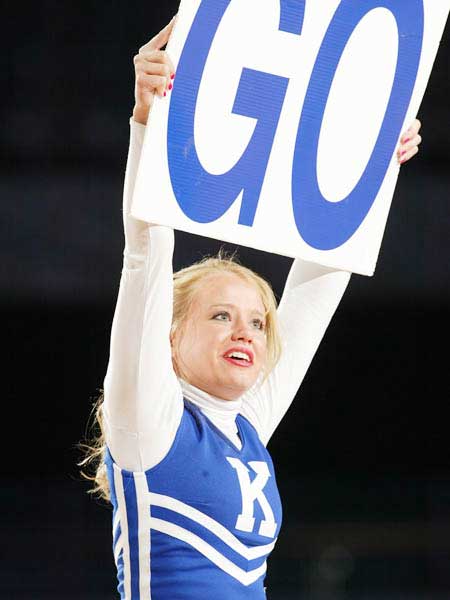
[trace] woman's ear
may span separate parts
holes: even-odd
[[[172,359],[173,363],[174,362],[176,358],[177,348],[177,336],[175,332],[171,331],[170,335],[169,336]]]
[[[169,337],[170,343],[170,345],[173,351],[174,346],[175,334],[175,330],[174,332],[173,326],[170,331]]]
[[[175,334],[171,333],[169,337],[170,341],[171,351],[172,361],[172,365],[175,373],[179,378],[180,374],[176,358],[176,357]]]

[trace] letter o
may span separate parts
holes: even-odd
[[[392,0],[343,0],[338,7],[328,28],[316,60],[305,98],[298,130],[293,160],[292,181],[292,197],[294,217],[297,228],[304,241],[316,249],[331,250],[345,243],[355,232],[361,224],[372,206],[382,184],[398,139],[414,88],[422,49],[424,21],[423,0],[410,0],[403,2]],[[377,140],[367,165],[357,184],[347,197],[338,202],[329,202],[322,196],[317,179],[317,154],[320,131],[328,97],[338,64],[350,37],[362,18],[370,11],[381,7],[390,10],[396,19],[399,32],[399,48],[395,75],[389,100]]]

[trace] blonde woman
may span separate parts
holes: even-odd
[[[349,281],[350,273],[294,260],[278,310],[271,287],[257,274],[225,257],[207,259],[172,275],[173,230],[136,221],[130,215],[130,205],[145,127],[155,93],[163,98],[174,85],[174,68],[167,53],[161,50],[171,33],[171,23],[134,58],[136,79],[134,108],[124,194],[125,251],[119,294],[112,328],[110,356],[99,415],[104,430],[98,452],[103,458],[97,472],[98,488],[113,504],[113,546],[121,598],[129,600],[219,600],[264,599],[266,560],[274,546],[281,524],[281,506],[272,462],[266,446],[293,399]],[[419,122],[414,123],[399,149],[403,162],[417,152]]]

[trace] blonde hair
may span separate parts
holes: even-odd
[[[281,340],[278,327],[277,314],[277,302],[273,291],[269,283],[255,272],[239,263],[235,254],[229,254],[221,250],[216,256],[206,257],[190,266],[177,271],[173,276],[173,314],[171,330],[171,338],[180,331],[198,289],[206,277],[227,273],[234,274],[258,289],[265,311],[265,329],[267,349],[267,358],[263,373],[263,382],[281,357]],[[88,493],[97,494],[104,499],[109,500],[109,488],[104,455],[106,448],[102,409],[103,401],[103,392],[94,404],[91,414],[93,418],[93,424],[91,428],[90,442],[79,444],[86,456],[78,465],[92,469],[93,475],[82,471],[83,477],[93,482],[94,486]]]
[[[87,491],[90,494],[97,495],[99,498],[110,501],[110,495],[109,484],[107,474],[107,468],[104,460],[106,448],[106,442],[103,413],[103,403],[104,399],[103,390],[100,390],[100,393],[93,405],[86,430],[85,441],[79,443],[78,447],[85,456],[77,465],[82,467],[81,474],[83,478],[93,483],[93,487]]]

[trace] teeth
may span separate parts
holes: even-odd
[[[238,358],[240,358],[245,360],[249,363],[250,359],[248,355],[244,353],[235,351],[233,351],[233,352],[227,355],[227,357]]]

